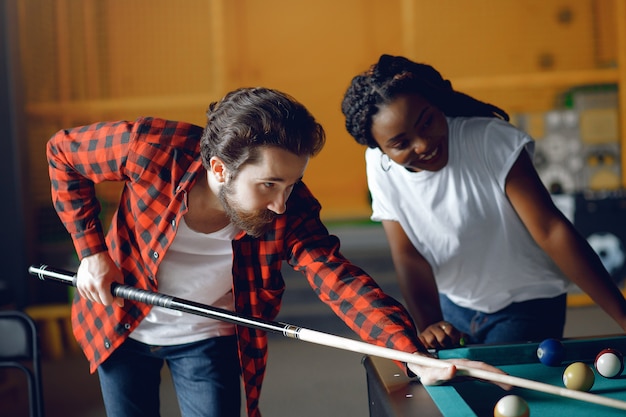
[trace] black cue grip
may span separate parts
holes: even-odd
[[[131,286],[114,283],[111,286],[111,292],[114,296],[151,305],[170,308],[174,297],[141,289],[135,288]],[[29,273],[36,276],[42,280],[52,280],[76,287],[77,275],[72,272],[60,269],[50,267],[47,265],[43,264],[39,266],[34,265],[29,267]]]
[[[175,297],[159,293],[136,288],[131,286],[113,283],[111,287],[111,291],[114,296],[155,306],[158,306],[168,308],[172,308],[172,301]]]

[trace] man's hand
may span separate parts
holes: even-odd
[[[423,366],[410,363],[407,364],[408,368],[417,376],[423,385],[439,385],[452,380],[457,376],[457,365],[468,368],[473,368],[505,375],[507,374],[499,369],[486,363],[477,361],[473,361],[465,359],[449,359],[442,361],[450,365],[446,367],[437,367]],[[511,385],[493,382],[505,390],[511,390]],[[469,378],[464,375],[457,378]],[[422,355],[420,352],[415,355]]]
[[[123,298],[113,297],[111,291],[112,282],[123,283],[123,275],[115,263],[111,258],[107,252],[101,252],[82,259],[77,272],[77,278],[76,287],[78,292],[81,297],[94,302],[106,305],[110,305],[114,302],[121,307],[125,304]]]

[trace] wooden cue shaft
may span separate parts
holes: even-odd
[[[587,392],[569,389],[528,379],[507,375],[499,374],[479,369],[457,366],[460,375],[466,375],[481,379],[486,379],[493,382],[499,382],[523,388],[569,398],[623,410],[626,410],[626,402],[621,400],[605,397]]]
[[[588,402],[619,409],[626,410],[626,402],[621,400],[601,396],[591,393],[564,388],[536,381],[513,376],[455,364],[457,368],[457,375],[464,376],[469,376],[483,380],[502,383],[509,385]],[[450,367],[450,363],[439,359],[403,352],[358,341],[307,329],[301,328],[298,333],[297,338],[301,340],[351,351],[424,366],[435,367]]]
[[[330,334],[308,329],[293,325],[260,319],[159,293],[139,289],[125,285],[117,284],[111,288],[114,295],[127,299],[193,314],[282,334],[286,337],[335,348],[423,366],[445,368],[452,365],[448,362],[434,358],[400,351]],[[573,390],[518,377],[455,364],[458,375],[474,377],[483,380],[490,381],[588,402],[619,409],[626,410],[626,402],[585,392]],[[28,272],[42,279],[50,278],[56,281],[75,286],[76,282],[76,274],[42,265],[38,267],[32,265]]]

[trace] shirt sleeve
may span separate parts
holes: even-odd
[[[385,294],[372,278],[364,271],[346,259],[340,252],[340,243],[337,237],[329,234],[319,217],[320,206],[307,204],[309,210],[300,210],[301,216],[291,224],[286,244],[290,249],[289,263],[294,269],[304,273],[317,296],[365,342],[412,353],[422,349],[417,337],[417,333],[405,308],[395,299]]]
[[[488,124],[485,129],[483,154],[484,154],[487,167],[502,189],[504,189],[506,178],[509,172],[521,153],[527,151],[532,160],[534,149],[534,141],[529,135],[510,124],[502,120],[494,118]]]
[[[394,191],[386,172],[383,168],[384,163],[393,164],[393,162],[384,157],[379,148],[368,148],[365,153],[367,181],[370,194],[372,211],[371,220],[376,221],[390,220],[394,221],[398,221],[399,217],[396,213],[395,205],[391,202],[392,198],[390,196]]]
[[[107,180],[121,180],[125,179],[124,166],[128,154],[133,124],[125,122],[112,122],[89,125],[57,132],[47,143],[47,154],[53,204],[61,220],[71,236],[79,258],[106,250],[105,238],[99,216],[101,208],[96,196],[95,184]]]

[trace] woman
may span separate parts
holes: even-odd
[[[368,184],[372,196],[373,220],[381,221],[388,239],[401,290],[425,345],[435,349],[458,345],[464,337],[468,343],[495,343],[540,340],[550,337],[562,337],[565,320],[567,290],[573,282],[592,297],[622,328],[626,330],[626,301],[593,250],[555,206],[532,165],[533,139],[508,123],[509,116],[501,109],[456,91],[434,68],[399,57],[384,55],[368,71],[353,78],[342,103],[347,129],[358,143],[368,146],[366,153]]]

